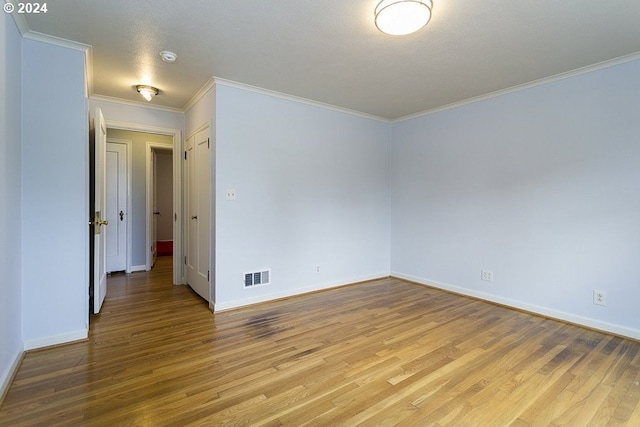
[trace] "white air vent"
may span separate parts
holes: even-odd
[[[261,285],[266,285],[270,284],[271,269],[266,270],[246,273],[244,275],[244,288]]]

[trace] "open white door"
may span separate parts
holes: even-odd
[[[93,309],[94,314],[99,313],[105,298],[107,289],[106,270],[106,234],[103,227],[108,225],[108,220],[104,219],[106,215],[106,126],[102,111],[97,107],[92,118],[94,131],[94,157],[95,165],[94,212],[92,223],[94,230],[93,286],[93,300],[94,304]]]
[[[187,139],[187,174],[187,232],[186,259],[186,273],[187,283],[205,300],[210,301],[209,271],[210,267],[210,183],[209,129],[205,128]]]

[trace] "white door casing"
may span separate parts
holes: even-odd
[[[128,239],[128,223],[129,219],[128,208],[128,146],[121,143],[107,142],[106,157],[106,217],[110,225],[106,230],[106,272],[124,271],[128,270],[127,261]]]
[[[211,302],[209,281],[210,261],[210,229],[211,225],[210,198],[210,182],[209,129],[208,127],[190,136],[186,142],[186,213],[187,237],[186,254],[186,274],[187,282],[193,290],[206,300]]]
[[[101,110],[96,108],[94,114],[93,120],[95,143],[94,155],[95,167],[95,209],[93,221],[94,233],[94,272],[93,285],[94,305],[93,310],[94,314],[99,313],[105,298],[107,290],[106,269],[106,244],[105,227],[109,223],[104,218],[106,203],[106,127],[104,118]]]
[[[152,232],[150,249],[151,251],[151,267],[153,267],[157,260],[157,187],[156,183],[157,181],[157,155],[154,149],[152,151],[151,160],[150,164],[151,186],[152,216],[151,215],[152,227]]]

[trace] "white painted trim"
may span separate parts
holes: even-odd
[[[93,65],[93,50],[92,46],[89,46],[85,53],[85,97],[89,98],[93,93],[94,88]]]
[[[17,7],[12,14],[11,12],[11,14],[16,25],[22,37],[26,37],[24,36],[30,32],[30,31],[29,27],[23,14],[18,14],[17,11]],[[13,3],[15,7],[15,3],[10,1],[5,1],[5,3]]]
[[[214,87],[215,83],[214,77],[211,77],[192,97],[184,106],[182,110],[185,113],[189,111],[205,94]]]
[[[287,100],[312,106],[335,111],[385,123],[391,123],[391,120],[378,116],[361,112],[354,110],[304,98],[254,86],[220,78],[214,76],[214,85],[218,84],[224,86],[236,88],[249,91],[260,94]]]
[[[358,283],[373,280],[381,279],[389,277],[389,272],[380,272],[380,273],[356,277],[346,280],[333,281],[324,283],[318,285],[303,287],[287,291],[270,293],[272,294],[249,297],[238,300],[216,303],[214,305],[214,311],[216,312],[238,308],[250,305],[274,300],[284,298],[301,295],[314,292]],[[240,280],[238,286],[244,286]]]
[[[173,284],[185,284],[184,265],[181,261],[184,256],[182,223],[183,219],[182,188],[182,169],[183,165],[181,161],[183,148],[182,133],[180,129],[162,127],[125,122],[105,120],[107,128],[126,130],[137,132],[152,133],[173,136],[174,195],[174,212],[176,216],[174,229]],[[131,266],[132,271],[141,271],[135,269],[139,266]]]
[[[26,341],[24,343],[24,349],[25,351],[37,349],[56,345],[69,343],[75,341],[84,340],[88,338],[88,330],[85,329],[47,337]]]
[[[141,102],[112,97],[103,95],[91,94],[90,99],[98,101],[103,101],[125,105],[137,107],[142,107],[146,109],[151,109],[175,113],[179,113],[183,114],[184,112],[182,109],[178,108],[163,106],[140,101]]]
[[[109,120],[105,118],[107,128],[125,130],[143,133],[149,133],[173,136],[181,134],[181,130],[173,128],[168,128],[149,125]]]
[[[206,122],[199,126],[194,130],[187,135],[185,139],[188,139],[193,136],[199,132],[204,130],[208,128],[211,130],[212,129],[211,122],[212,121],[206,121]],[[210,131],[210,138],[212,136]]]
[[[396,123],[434,114],[443,111],[486,100],[550,83],[600,70],[606,68],[640,59],[640,52],[631,54],[590,65],[566,72],[554,75],[515,86],[474,97],[431,109],[405,116],[389,121],[391,123]]]
[[[56,45],[62,47],[84,52],[92,48],[91,46],[86,44],[53,36],[29,30],[29,31],[22,35],[24,38],[45,43]]]
[[[146,265],[137,265],[135,266],[131,266],[129,273],[137,272],[142,271],[146,271]]]
[[[175,156],[173,144],[169,144],[157,142],[147,141],[146,144],[145,154],[146,192],[146,213],[145,217],[146,231],[146,269],[148,272],[151,268],[151,253],[149,249],[152,242],[153,226],[153,185],[154,181],[151,172],[151,161],[154,149],[172,150],[172,156]],[[174,235],[177,224],[174,220]],[[175,209],[175,199],[174,201],[174,211]],[[175,172],[173,178],[175,181]]]
[[[173,259],[174,285],[186,284],[186,276],[184,262],[184,228],[184,213],[185,209],[184,204],[184,194],[183,192],[184,184],[183,159],[184,143],[179,130],[177,135],[174,139],[173,150],[173,185],[174,207],[173,248]]]
[[[637,340],[640,340],[640,330],[634,329],[573,314],[502,297],[483,292],[476,291],[466,288],[433,280],[424,279],[419,277],[398,272],[392,271],[391,276],[397,278],[407,280],[418,284],[440,289],[461,295],[468,296],[514,308],[558,320],[563,321],[601,331],[615,334]]]
[[[126,210],[128,218],[126,234],[127,232],[126,263],[126,273],[131,273],[132,255],[132,236],[133,236],[131,211],[132,203],[132,141],[130,140],[114,138],[107,138],[107,143],[114,143],[125,144],[127,151],[127,185]]]
[[[13,357],[11,362],[7,369],[4,371],[0,377],[0,406],[1,406],[12,382],[15,375],[20,366],[23,359],[24,354],[24,350],[19,350]]]

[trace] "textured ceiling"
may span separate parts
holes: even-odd
[[[434,0],[432,21],[418,33],[402,37],[389,36],[377,31],[373,21],[373,11],[379,0],[107,0],[57,0],[49,3],[47,14],[23,15],[30,30],[90,45],[93,49],[93,94],[140,101],[140,96],[131,88],[136,84],[150,84],[160,88],[161,94],[151,102],[156,105],[183,108],[199,89],[213,76],[366,113],[391,120],[552,76],[640,51],[640,1],[636,0]],[[163,49],[178,53],[177,63],[163,64],[158,54]]]

